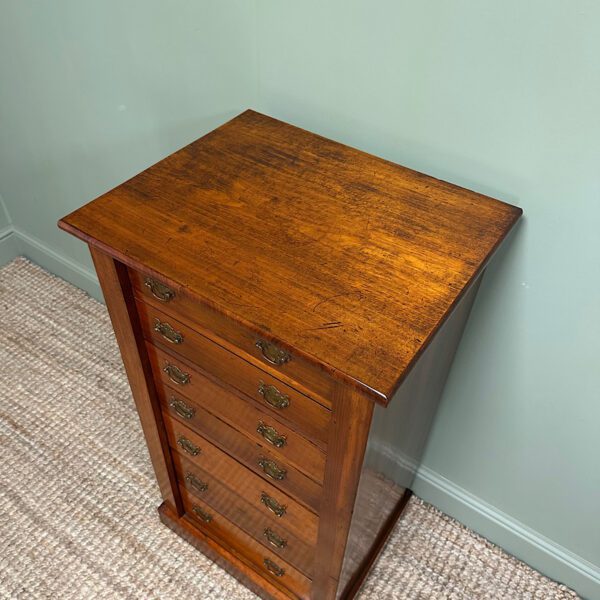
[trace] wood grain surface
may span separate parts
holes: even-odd
[[[225,546],[222,542],[218,542],[202,531],[197,527],[196,522],[184,515],[180,517],[171,509],[167,503],[163,502],[157,511],[162,522],[180,536],[208,557],[256,594],[260,598],[264,600],[287,600],[298,597],[282,586],[262,576],[247,558],[235,550]]]
[[[267,477],[259,465],[259,460],[264,459],[270,461],[285,472],[285,478],[280,481],[275,481],[269,478],[278,487],[287,493],[299,499],[314,510],[318,510],[322,494],[322,486],[301,472],[278,454],[271,451],[271,449],[257,443],[208,412],[198,407],[197,411],[198,419],[193,423],[178,416],[172,417],[171,411],[168,412],[170,418],[174,418],[173,429],[177,431],[178,426],[174,421],[179,421],[183,426],[178,430],[189,430],[207,440],[248,468],[263,477]],[[169,410],[165,405],[165,412]]]
[[[365,452],[374,408],[374,404],[357,393],[350,387],[340,385],[333,399],[332,423],[329,431],[328,454],[320,515],[320,525],[316,553],[316,563],[319,567],[315,572],[313,579],[315,600],[335,600],[338,588],[357,494],[359,486]]]
[[[216,383],[226,384],[247,401],[257,402],[266,412],[285,422],[293,429],[305,437],[314,440],[316,444],[325,447],[331,415],[330,411],[292,388],[273,378],[270,378],[236,356],[216,347],[204,353],[201,360],[191,362],[170,351],[166,347],[147,342],[147,351],[153,366],[154,379],[177,389],[180,393],[201,404],[203,396],[203,385],[208,375],[212,375]],[[289,405],[282,408],[274,407],[267,403],[258,391],[261,382],[272,386],[289,398]],[[189,384],[176,386],[165,372],[164,368],[166,364],[173,364],[190,375]]]
[[[201,380],[202,396],[197,403],[171,386],[164,385],[162,381],[157,382],[157,392],[165,410],[172,416],[196,431],[203,433],[203,415],[211,413],[246,436],[259,448],[274,454],[278,459],[292,465],[318,483],[323,483],[326,454],[315,445],[270,415],[255,408],[252,403],[233,393],[229,392],[198,373],[194,373],[194,378]],[[284,447],[277,447],[266,441],[259,431],[260,424],[273,428],[275,432],[285,440]],[[181,405],[192,411],[187,413],[181,411]]]
[[[222,314],[265,336],[386,404],[472,279],[479,273],[523,211],[518,208],[416,172],[251,111],[246,112],[61,220],[58,225],[135,268],[141,265],[195,295]]]
[[[307,546],[312,548],[316,545],[318,525],[318,518],[292,499],[274,488],[255,485],[257,480],[251,480],[247,477],[248,473],[242,473],[235,471],[223,477],[221,473],[208,465],[210,472],[200,467],[198,461],[194,462],[179,454],[175,453],[173,457],[174,466],[177,473],[191,474],[199,480],[209,482],[218,481],[221,488],[227,489],[234,495],[242,497],[248,506],[263,516],[275,528],[289,531]],[[260,500],[263,492],[268,494],[280,504],[285,507],[285,512],[282,516],[278,516],[268,509]],[[212,489],[207,492],[207,501],[210,505],[214,497]],[[250,487],[245,486],[250,481]]]
[[[189,493],[212,507],[216,511],[245,531],[257,541],[308,576],[312,575],[314,565],[315,551],[314,545],[309,545],[289,531],[282,525],[283,521],[271,513],[266,513],[253,506],[240,495],[229,489],[207,473],[203,472],[201,478],[191,474],[189,470],[184,470],[177,473],[180,485],[186,488]],[[279,547],[270,543],[265,534],[265,530],[269,530],[286,542],[284,546]],[[199,489],[198,482],[205,484],[206,489]],[[199,470],[196,466],[195,470],[198,474]]]
[[[261,509],[261,495],[265,493],[287,507],[283,518],[287,521],[292,521],[291,514],[295,514],[294,521],[303,524],[306,538],[312,545],[315,541],[318,518],[318,510],[308,506],[301,498],[294,498],[289,492],[282,489],[280,483],[250,470],[211,443],[206,439],[183,426],[165,414],[164,418],[165,426],[170,445],[173,451],[172,456],[175,466],[180,462],[180,456],[192,464],[197,465],[229,487],[242,493],[256,506]],[[199,449],[198,455],[191,455],[177,442],[182,438],[186,439]]]
[[[264,333],[244,326],[216,311],[196,296],[178,286],[176,292],[169,288],[171,294],[167,300],[157,298],[149,287],[157,282],[164,284],[169,283],[155,274],[151,277],[144,275],[140,270],[129,269],[130,277],[136,296],[145,303],[178,320],[189,324],[193,329],[263,370],[304,393],[313,397],[326,406],[331,406],[327,399],[332,395],[336,381],[319,365],[306,360],[295,352],[289,361],[281,365],[273,364],[266,360],[257,344],[258,340],[264,337]]]
[[[189,325],[185,315],[179,315],[179,318],[171,316],[159,308],[142,301],[136,301],[139,316],[146,338],[165,347],[185,357],[227,381],[229,377],[223,376],[222,371],[228,367],[233,370],[254,373],[254,377],[248,376],[249,380],[266,380],[274,377],[276,381],[283,382],[278,373],[274,375],[262,365],[257,367],[255,361],[249,362],[236,353],[232,352],[214,340],[202,334]],[[175,333],[181,334],[181,343],[173,343],[156,330],[155,326],[157,322],[170,326]],[[332,387],[328,395],[322,396],[318,394],[310,395],[313,400],[327,409],[331,408]],[[289,391],[297,388],[283,383]],[[256,391],[252,390],[251,395]]]
[[[169,509],[181,516],[183,509],[177,487],[176,477],[171,458],[167,437],[162,422],[160,404],[152,379],[152,370],[148,357],[135,307],[134,298],[125,267],[110,256],[91,246],[91,254],[106,302],[107,307],[121,354],[158,484],[163,498]]]
[[[257,542],[238,527],[202,501],[182,490],[183,501],[186,513],[198,528],[219,541],[224,545],[238,552],[253,563],[255,567],[262,575],[278,585],[282,585],[294,592],[300,598],[304,600],[310,600],[311,581],[293,566]],[[270,561],[276,569],[281,569],[280,574],[274,574],[266,567],[265,560]],[[204,515],[209,515],[211,519],[208,523],[197,516],[194,509],[200,509]]]

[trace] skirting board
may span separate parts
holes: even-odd
[[[600,600],[600,568],[551,540],[435,472],[422,465],[417,471],[412,489],[416,495],[431,504],[534,568],[548,577],[566,585],[574,590],[586,600]]]
[[[10,225],[8,235],[3,239],[0,231],[0,265],[5,264],[18,256],[24,256],[48,271],[62,278],[83,290],[99,301],[104,302],[98,280],[95,274],[67,256],[51,248],[44,243],[14,226]]]
[[[507,551],[549,577],[571,587],[587,600],[600,600],[600,568],[535,531],[437,473],[422,465],[417,471],[412,489],[415,494]],[[61,253],[56,251],[37,239],[13,226],[0,230],[0,266],[18,256],[22,255],[87,292],[93,297],[102,301],[102,294],[95,274]],[[386,451],[386,458],[395,460],[400,468],[415,468],[399,457],[390,457]]]
[[[378,456],[378,464],[385,465],[384,472],[401,481],[406,481],[407,474],[414,473],[412,491],[419,497],[460,522],[545,575],[570,587],[588,600],[600,600],[600,568],[549,539],[462,488],[446,478],[423,465],[419,467],[410,459],[387,445],[375,443],[373,449]]]

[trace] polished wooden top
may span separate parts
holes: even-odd
[[[521,209],[419,173],[249,110],[64,218],[58,225],[84,240],[98,246],[129,265],[141,264],[185,287],[228,316],[261,331],[385,404],[464,292],[522,213]]]

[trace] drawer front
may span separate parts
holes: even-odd
[[[317,537],[318,518],[312,513],[292,501],[282,493],[259,487],[258,496],[255,492],[256,487],[251,485],[249,489],[239,483],[240,479],[236,473],[232,478],[228,473],[221,477],[219,473],[210,472],[198,466],[197,462],[188,459],[174,451],[173,460],[176,472],[185,476],[189,473],[201,481],[218,482],[220,488],[228,491],[232,494],[243,499],[247,506],[255,510],[264,517],[273,528],[287,530],[308,548],[315,548]],[[207,491],[199,495],[202,500],[207,493],[206,501],[211,505],[214,496],[210,487]],[[270,510],[262,500],[263,496],[272,508]],[[214,507],[218,510],[216,503]]]
[[[188,461],[182,460],[181,465],[184,469],[176,468],[177,476],[181,486],[186,488],[187,492],[204,502],[250,535],[257,541],[308,576],[312,576],[315,552],[314,547],[307,544],[282,526],[282,519],[272,514],[268,515],[254,507],[244,499],[227,488],[209,474],[192,465]]]
[[[184,427],[163,413],[163,418],[170,446],[173,450],[173,460],[176,468],[183,469],[182,459],[198,467],[239,495],[264,514],[281,514],[280,520],[283,525],[310,545],[316,545],[318,525],[317,515],[277,487],[248,469],[205,439]],[[182,444],[177,442],[183,437],[200,450],[195,456],[191,447],[186,450]]]
[[[198,433],[259,474],[264,471],[256,465],[259,458],[263,456],[281,465],[288,472],[281,485],[293,495],[307,498],[306,502],[312,506],[318,505],[322,490],[322,484],[309,477],[295,465],[302,463],[304,446],[300,445],[296,452],[288,451],[285,456],[272,443],[268,443],[258,430],[266,434],[265,428],[269,427],[264,420],[254,421],[254,428],[246,432],[241,432],[199,405],[181,395],[176,391],[165,386],[157,390],[164,411],[187,427]],[[271,427],[267,436],[275,443],[280,443],[283,439],[287,447],[287,438],[284,437],[282,428],[277,424],[278,429]]]
[[[150,307],[146,316],[142,321],[145,338],[162,346],[153,348],[151,344],[147,345],[149,355],[159,362],[159,371],[165,383],[176,386],[187,394],[195,394],[194,398],[201,398],[201,390],[198,383],[191,377],[188,383],[180,384],[163,370],[167,362],[172,363],[189,373],[189,367],[196,365],[222,382],[231,386],[255,400],[271,414],[284,421],[293,429],[324,447],[327,440],[327,432],[330,420],[330,411],[306,396],[275,379],[233,354],[174,320],[165,321],[166,317]],[[184,343],[168,347],[168,353],[164,353],[166,343],[160,334],[154,331],[154,318],[160,318],[161,323],[167,322],[183,335]],[[187,364],[180,361],[187,359]]]
[[[186,389],[172,384],[167,386],[163,379],[167,376],[156,364],[156,386],[163,404],[170,414],[194,430],[202,433],[202,420],[201,415],[204,410],[208,411],[241,432],[262,449],[293,466],[319,484],[323,483],[326,454],[314,444],[298,434],[267,412],[259,409],[247,400],[215,383],[194,369],[191,379],[195,385]],[[194,392],[200,392],[197,397]]]
[[[268,343],[268,340],[249,328],[222,315],[188,292],[168,282],[163,278],[149,278],[132,269],[128,269],[136,296],[181,321],[194,323],[210,336],[215,335],[232,344],[252,360],[261,365],[274,374],[279,373],[280,377],[292,379],[288,383],[296,383],[319,395],[327,404],[333,393],[335,381],[321,368],[290,352],[290,360],[280,365],[272,364],[265,356],[274,357],[269,353],[270,347],[263,350],[256,345],[261,339]],[[167,290],[156,286],[156,284],[167,283]]]
[[[266,479],[314,511],[318,513],[322,492],[322,487],[268,449],[261,446],[228,425],[210,413],[198,407],[196,411],[196,432],[192,431],[191,424],[178,416],[173,422],[173,428],[176,434],[188,437],[193,433],[200,434],[199,445],[205,439],[217,446],[260,476]],[[164,410],[167,411],[168,403],[164,403]],[[190,427],[189,434],[184,432]]]
[[[285,586],[300,598],[308,600],[310,598],[311,580],[291,565],[284,561],[280,557],[257,542],[222,515],[200,500],[182,490],[182,498],[186,514],[194,524],[198,528],[208,535],[220,541],[224,546],[229,547],[250,561],[263,576],[273,581],[279,586]]]

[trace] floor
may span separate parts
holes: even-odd
[[[0,324],[2,335],[0,350],[0,594],[1,599],[180,599],[249,600],[255,596],[158,522],[156,511],[160,498],[105,307],[82,292],[21,258],[0,269]],[[361,592],[360,599],[577,599],[576,593],[546,578],[418,498],[413,498]]]

